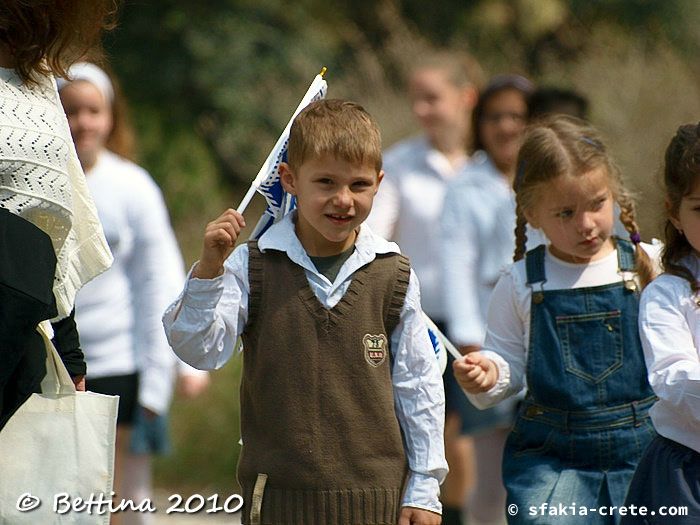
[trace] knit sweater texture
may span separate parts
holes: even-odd
[[[397,523],[407,468],[401,432],[395,413],[391,375],[390,338],[399,321],[411,272],[406,258],[397,254],[380,255],[356,273],[343,299],[330,310],[323,307],[309,286],[302,268],[290,261],[284,252],[269,250],[261,254],[255,243],[249,243],[249,267],[250,295],[248,324],[243,334],[244,371],[241,386],[241,430],[244,443],[237,471],[245,499],[243,523],[250,523],[251,510],[260,514],[260,523],[270,525],[341,525]],[[253,500],[253,489],[260,473],[268,476],[260,504]]]

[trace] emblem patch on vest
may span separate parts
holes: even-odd
[[[364,352],[365,359],[371,366],[376,367],[380,366],[385,361],[388,350],[388,344],[386,336],[383,334],[377,335],[365,334],[363,338]]]

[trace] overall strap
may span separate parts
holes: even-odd
[[[525,260],[527,275],[527,284],[530,285],[540,282],[546,281],[544,259],[545,261],[545,254],[546,246],[542,244],[526,253]]]
[[[624,239],[616,238],[616,245],[618,257],[618,267],[620,271],[627,272],[634,272],[636,268],[635,259],[635,248],[632,243]]]

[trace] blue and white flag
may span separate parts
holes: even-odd
[[[263,195],[267,202],[267,208],[250,236],[251,240],[258,239],[271,225],[279,220],[295,207],[295,198],[283,190],[279,173],[280,162],[287,162],[287,154],[290,128],[297,115],[312,102],[325,98],[327,91],[327,83],[323,77],[327,68],[324,67],[311,84],[257,175],[244,198],[236,211],[243,213],[256,191]]]

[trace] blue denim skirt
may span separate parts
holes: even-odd
[[[637,464],[647,446],[656,434],[648,415],[648,408],[655,399],[650,399],[636,404],[579,412],[564,411],[542,407],[527,401],[521,407],[518,418],[505,446],[503,465],[504,484],[508,492],[507,505],[509,524],[548,525],[619,525],[620,516],[600,513],[597,508],[622,505]]]

